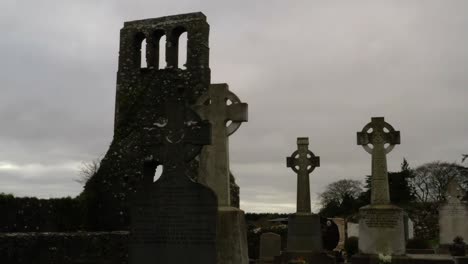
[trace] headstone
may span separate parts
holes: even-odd
[[[414,226],[413,222],[409,217],[407,213],[404,213],[404,219],[403,217],[404,225],[405,241],[406,241],[410,239],[414,238]]]
[[[344,245],[346,237],[345,226],[345,219],[343,218],[331,218],[332,221],[336,224],[338,229],[339,235],[338,246],[337,244],[336,249],[344,249]]]
[[[230,199],[231,195],[231,175],[229,167],[229,150],[228,137],[236,131],[242,123],[247,121],[247,111],[248,107],[246,103],[242,103],[236,95],[229,90],[227,84],[211,84],[207,93],[201,96],[193,108],[199,113],[203,120],[209,121],[212,126],[211,145],[205,146],[202,150],[200,158],[198,182],[210,187],[216,194],[218,198],[218,220],[217,247],[218,263],[229,264],[248,264],[248,249],[245,219],[244,212],[238,208]]]
[[[402,209],[394,205],[390,204],[386,155],[393,149],[396,144],[400,144],[400,133],[394,129],[391,125],[385,122],[383,117],[375,117],[364,127],[362,131],[357,133],[357,141],[372,157],[371,196],[371,204],[360,209],[359,232],[359,249],[361,253],[368,254],[403,255],[405,252],[405,243],[404,224],[403,219],[404,213]]]
[[[261,264],[266,264],[273,263],[275,257],[280,255],[281,251],[281,236],[275,233],[269,232],[261,234],[260,239],[260,246],[259,259]]]
[[[459,236],[463,237],[465,241],[468,241],[468,227],[467,223],[468,219],[468,204],[462,200],[465,194],[465,192],[459,184],[456,179],[452,179],[448,184],[445,196],[446,200],[444,204],[439,208],[439,225],[440,231],[439,236],[440,244],[445,245],[452,244],[455,237]]]
[[[346,234],[348,238],[351,237],[359,237],[359,225],[358,223],[348,222],[346,223],[347,229],[347,230]]]
[[[186,175],[185,164],[197,155],[200,146],[210,142],[210,135],[209,124],[202,122],[194,112],[186,108],[181,102],[172,101],[165,104],[165,109],[159,117],[162,136],[154,139],[157,143],[154,150],[154,155],[147,157],[143,171],[143,179],[131,203],[130,248],[129,264],[147,264],[160,263],[169,264],[216,263],[216,246],[217,204],[216,196],[211,189],[193,181]],[[163,171],[161,177],[153,182],[154,173],[158,165],[163,165]]]
[[[309,141],[307,137],[299,137],[297,140],[298,149],[292,153],[291,157],[287,157],[287,167],[291,168],[297,175],[297,209],[296,213],[289,216],[288,223],[287,245],[285,250],[277,260],[280,263],[288,263],[297,259],[303,259],[309,263],[334,263],[334,258],[324,253],[323,246],[321,224],[320,216],[311,213],[310,196],[309,175],[316,167],[320,166],[320,158],[316,156],[308,149]]]
[[[409,218],[408,217],[407,226],[407,240],[415,238],[414,237],[414,222]]]

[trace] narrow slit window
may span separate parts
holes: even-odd
[[[141,45],[140,62],[140,68],[146,68],[148,67],[147,62],[146,49],[147,51],[147,43],[146,38],[142,40]]]
[[[187,61],[187,43],[188,39],[187,36],[187,32],[183,32],[179,37],[178,42],[178,65],[180,69],[187,69],[187,65],[186,67]]]
[[[160,37],[159,42],[159,58],[158,66],[159,64],[159,69],[163,69],[166,68],[167,64],[166,59],[166,36],[164,35]]]

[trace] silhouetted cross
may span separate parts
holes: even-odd
[[[174,172],[178,175],[184,175],[183,169],[185,168],[185,163],[193,159],[200,151],[202,145],[210,144],[211,140],[211,127],[209,123],[205,121],[201,121],[200,117],[192,110],[178,101],[175,100],[166,102],[164,112],[155,124],[160,128],[158,138],[155,140],[157,144],[157,151],[154,152],[155,159],[164,165],[164,171],[162,177],[166,176]]]
[[[294,151],[290,157],[287,157],[287,167],[291,168],[298,175],[297,188],[297,213],[311,213],[310,196],[309,174],[316,168],[320,166],[320,158],[316,156],[308,149],[309,141],[307,137],[297,138],[298,150]]]

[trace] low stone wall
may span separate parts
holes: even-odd
[[[87,232],[65,233],[0,233],[0,263],[5,264],[127,264],[129,231],[120,231],[118,232]]]

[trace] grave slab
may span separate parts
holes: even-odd
[[[466,241],[468,241],[468,225],[466,224],[468,217],[468,204],[461,199],[465,196],[465,192],[456,180],[452,179],[447,186],[447,190],[445,195],[446,201],[439,209],[439,240],[441,245],[447,245],[451,244],[456,236],[461,236]]]
[[[359,251],[365,254],[372,254],[403,255],[405,254],[405,242],[404,233],[403,210],[397,206],[389,205],[371,205],[360,208],[359,233]]]
[[[313,214],[294,214],[289,217],[288,224],[287,249],[288,252],[303,251],[315,253],[319,253],[323,250],[320,220],[320,216]]]
[[[196,147],[210,143],[209,123],[202,122],[195,112],[188,109],[181,101],[172,100],[165,103],[165,111],[161,113],[161,136],[157,142],[155,154],[147,157],[143,165],[143,178],[133,197],[130,211],[131,215],[129,257],[129,264],[152,264],[156,263],[173,264],[186,264],[197,263],[216,264],[217,200],[215,193],[209,188],[192,180],[187,176],[185,167],[187,162],[194,158],[200,148]],[[158,180],[154,181],[153,177],[158,165],[163,165],[163,171],[161,176]]]
[[[275,233],[269,232],[267,233],[263,233],[260,237],[260,246],[259,259],[261,264],[270,264],[274,262],[275,257],[280,255],[281,253],[281,236]]]

